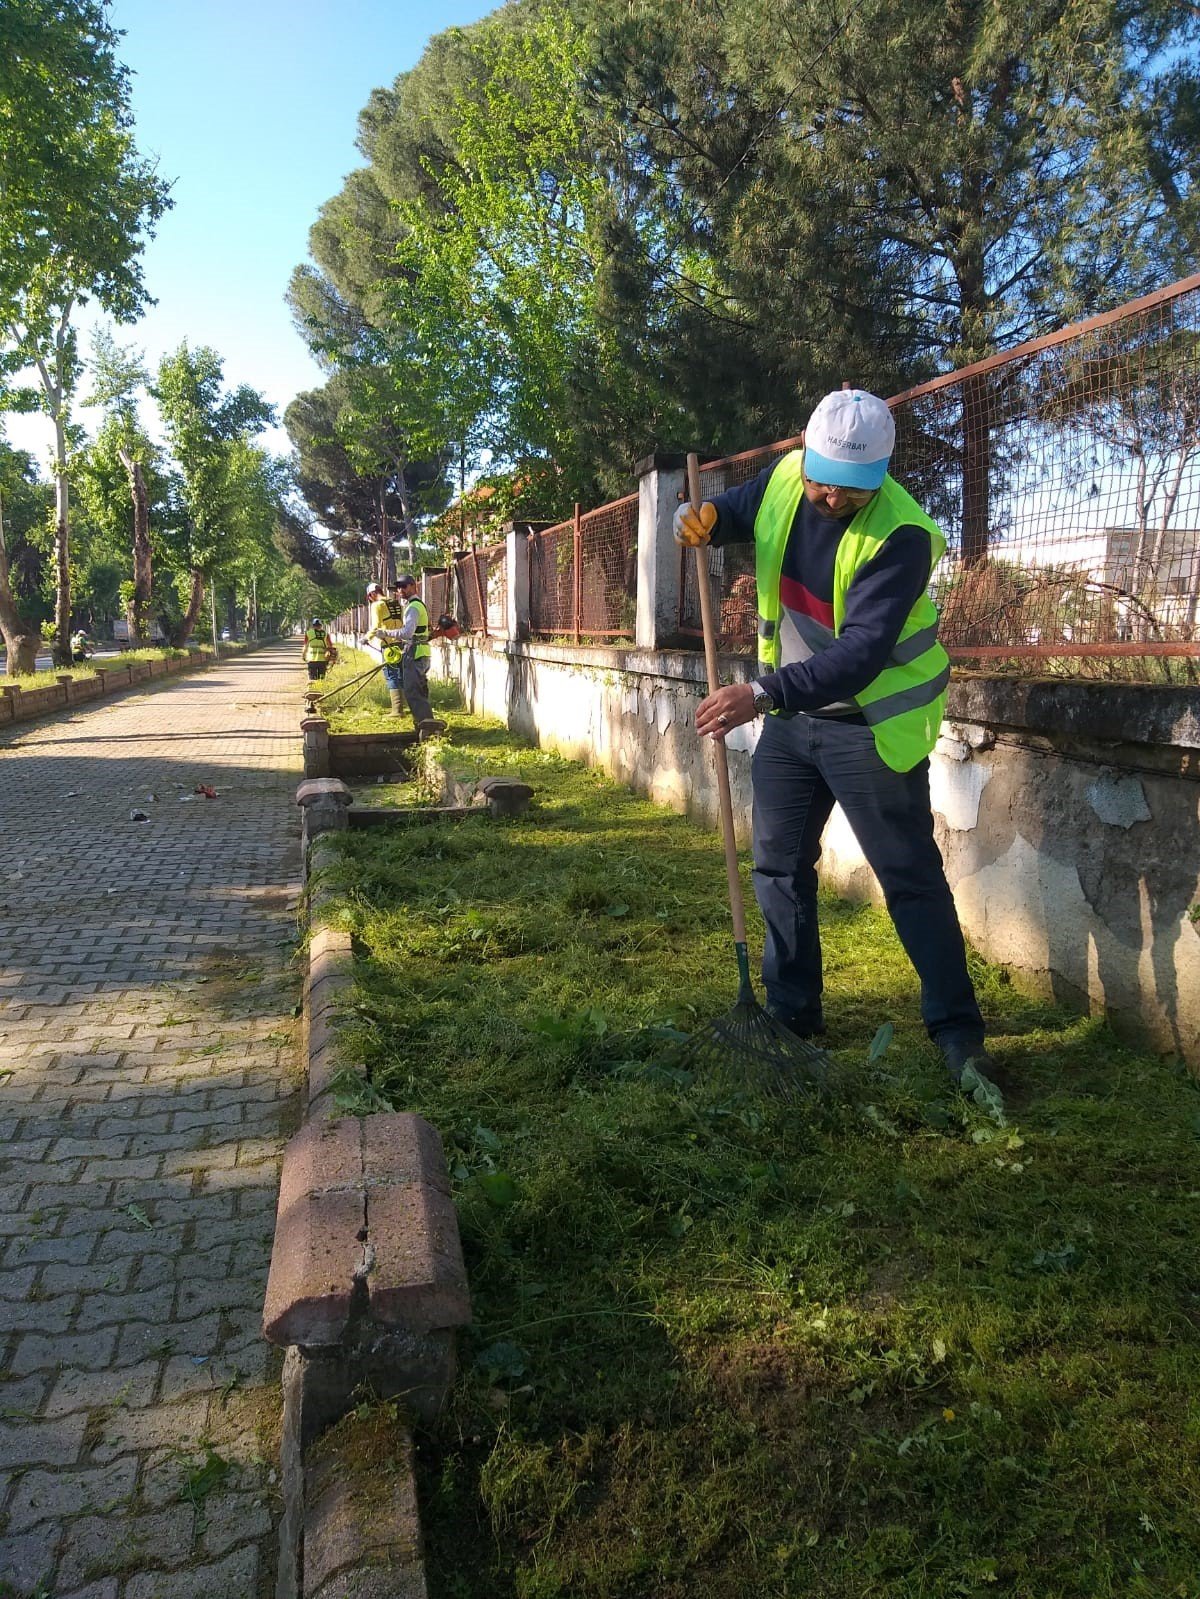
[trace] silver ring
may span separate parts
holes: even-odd
[[[722,712],[717,718],[718,723],[725,726],[728,722],[728,716]]]

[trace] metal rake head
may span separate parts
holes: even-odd
[[[732,1089],[747,1089],[774,1098],[792,1100],[823,1092],[828,1088],[831,1062],[826,1051],[786,1029],[753,999],[740,999],[731,1010],[693,1033],[681,1050],[681,1064]]]

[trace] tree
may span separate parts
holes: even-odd
[[[56,496],[56,659],[70,660],[69,415],[80,369],[72,320],[75,310],[92,298],[119,322],[133,321],[147,300],[140,265],[142,242],[169,204],[167,187],[138,155],[133,141],[127,71],[115,58],[116,35],[107,23],[104,5],[87,0],[10,0],[0,17],[0,166],[6,178],[0,188],[0,331],[7,347],[7,372],[33,368],[38,378],[41,406],[53,423]]]
[[[275,419],[273,409],[258,392],[245,385],[222,394],[223,364],[217,353],[204,345],[191,350],[185,340],[176,351],[161,360],[152,389],[177,467],[178,536],[176,555],[185,571],[189,590],[186,605],[174,631],[180,644],[191,635],[203,601],[206,581],[213,582],[224,563],[235,555],[238,535],[257,514],[252,499],[260,505],[261,475],[246,454],[253,436]]]
[[[108,462],[118,462],[126,480],[131,508],[132,578],[124,598],[130,645],[137,648],[148,642],[153,582],[153,562],[150,529],[150,495],[146,476],[159,454],[139,421],[136,398],[148,379],[139,354],[118,345],[109,332],[97,330],[93,338],[93,391],[88,403],[103,406],[105,417],[91,451],[93,470],[102,473]]]
[[[1200,34],[1200,9],[1159,0],[1083,0],[1004,7],[987,0],[862,0],[840,17],[808,0],[786,4],[624,0],[604,6],[602,61],[610,105],[627,110],[632,167],[678,190],[676,244],[684,259],[697,256],[725,299],[707,293],[707,310],[801,326],[801,336],[815,340],[847,321],[866,335],[865,365],[827,376],[915,381],[1049,331],[1139,293],[1189,261],[1199,196],[1195,184],[1200,76],[1190,45]],[[963,384],[961,424],[951,452],[960,493],[963,559],[970,564],[987,554],[992,461],[988,414],[1001,378],[980,377]],[[739,113],[748,95],[758,117]]]
[[[14,450],[0,438],[0,630],[6,646],[6,673],[13,676],[34,672],[41,637],[38,617],[30,615],[42,581],[42,553],[27,535],[45,521],[48,508],[47,493],[38,481],[33,461],[27,453]]]
[[[375,546],[373,570],[382,581],[391,576],[391,535],[399,525],[407,535],[410,563],[416,565],[417,519],[440,511],[450,495],[442,458],[413,458],[404,418],[406,399],[397,389],[397,372],[391,365],[354,361],[332,374],[324,388],[299,394],[285,412],[285,424],[297,452],[297,484],[318,521],[333,534],[335,543],[344,553],[365,555],[371,543]]]

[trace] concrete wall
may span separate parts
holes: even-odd
[[[1022,681],[968,677],[954,680],[944,733],[930,767],[939,839],[965,931],[981,954],[1007,964],[1021,986],[1108,1016],[1123,1035],[1200,1064],[1200,697],[1193,691],[1137,685]],[[434,645],[434,676],[457,683],[472,710],[498,718],[542,746],[600,766],[639,792],[715,825],[717,801],[711,758],[692,731],[694,708],[704,693],[702,658],[687,651],[567,648],[524,642],[464,640]],[[875,882],[840,811],[835,809],[824,839],[823,880],[851,898],[878,897]],[[749,766],[757,726],[735,730],[727,742],[735,809],[743,838],[750,828]],[[746,660],[723,661],[726,681],[749,676]]]

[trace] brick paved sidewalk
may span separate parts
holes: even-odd
[[[296,646],[270,647],[185,680],[0,735],[0,1599],[252,1599],[272,1592],[277,1512],[277,1367],[259,1332],[282,1142],[298,1110],[294,902],[300,884],[297,810],[302,672]],[[197,781],[217,788],[217,800],[192,797]]]

